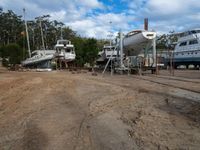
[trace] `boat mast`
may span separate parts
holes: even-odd
[[[61,40],[63,40],[63,36],[62,27],[61,28]]]
[[[31,57],[30,45],[29,40],[29,35],[28,31],[27,22],[25,18],[25,7],[23,10],[24,16],[25,26],[27,39],[28,50],[29,58]]]
[[[40,17],[39,19],[40,27],[42,39],[43,50],[45,50],[44,37],[42,29],[42,21],[41,23],[42,19]]]

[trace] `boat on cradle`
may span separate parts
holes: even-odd
[[[148,67],[155,67],[155,57],[156,53],[155,46],[156,32],[145,30],[136,30],[129,32],[123,39],[123,45],[124,53],[127,57],[128,55],[128,62],[126,66],[132,67],[133,68],[141,66]],[[152,54],[150,54],[150,50],[152,47]]]
[[[187,69],[189,65],[194,65],[195,67],[195,68],[200,66],[200,28],[198,29],[196,29],[183,32],[178,34],[178,40],[173,53],[174,58],[173,60],[175,68],[176,68],[181,65],[186,65]],[[169,59],[168,62],[168,66],[170,62],[170,60]]]
[[[28,29],[27,25],[27,21],[25,19],[25,26],[27,38],[28,51],[29,53],[29,58],[28,58],[21,62],[22,66],[25,67],[33,68],[48,69],[48,68],[51,69],[51,61],[55,56],[55,50],[45,50],[44,38],[43,33],[42,26],[42,22],[40,19],[40,26],[41,34],[43,49],[41,50],[34,50],[31,54],[29,39]],[[25,17],[25,9],[23,9],[24,13],[24,19]]]
[[[123,43],[124,53],[129,56],[136,56],[142,52],[142,51],[148,47],[151,47],[152,45],[152,40],[156,38],[156,32],[143,30],[136,30],[129,32],[123,39]]]
[[[74,51],[74,46],[75,45],[71,44],[71,41],[62,39],[63,40],[57,40],[57,42],[55,46],[55,57],[56,57],[62,60],[62,61],[69,62],[74,61],[76,57],[75,50]]]
[[[118,52],[117,48],[116,50],[114,45],[104,45],[102,51],[99,52],[98,55],[97,63],[101,63],[106,62],[111,58],[111,59],[115,59],[119,54],[120,56],[120,51]]]
[[[55,49],[53,50],[36,50],[31,53],[31,57],[21,62],[22,66],[26,67],[35,68],[51,68],[51,61],[56,58],[67,62],[71,62],[71,61],[75,60],[75,54],[74,47],[69,40],[58,40],[55,46]]]
[[[35,68],[51,68],[51,61],[55,56],[55,52],[57,51],[53,50],[36,50],[31,53],[31,57],[21,62],[22,66],[26,67]]]

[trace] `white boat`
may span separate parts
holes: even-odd
[[[20,63],[25,67],[38,68],[43,68],[41,69],[47,68],[51,68],[51,60],[55,59],[53,58],[58,58],[65,61],[66,62],[73,61],[75,58],[74,45],[72,45],[70,41],[66,40],[62,40],[58,40],[55,46],[55,50],[46,50],[45,48],[43,32],[42,27],[42,23],[40,19],[40,27],[42,40],[43,50],[36,50],[31,53],[30,49],[29,38],[28,33],[27,22],[25,19],[25,24],[27,37],[27,41],[29,56],[30,57]],[[62,39],[62,27],[61,29],[61,39]],[[25,15],[25,8],[24,10],[24,17]]]
[[[41,50],[35,50],[31,53],[30,49],[29,36],[28,31],[27,22],[25,19],[25,24],[27,39],[28,50],[29,54],[29,58],[28,58],[25,60],[21,62],[22,66],[26,67],[35,68],[40,68],[42,69],[47,68],[51,68],[51,61],[55,56],[54,57],[55,53],[55,50],[45,50],[44,38],[43,36],[42,23],[40,19],[40,26],[42,41],[43,49]],[[24,13],[24,19],[25,17],[25,9],[23,9]]]
[[[174,61],[175,67],[179,66],[180,65],[185,65],[188,67],[189,65],[193,65],[195,66],[200,65],[200,28],[198,29],[190,30],[185,32],[179,33],[178,36],[178,41],[175,47],[174,52]]]
[[[22,66],[26,67],[31,66],[29,67],[44,68],[50,68],[50,64],[51,66],[50,61],[55,57],[55,53],[56,51],[54,50],[36,50],[31,53],[31,57],[21,62]]]
[[[111,58],[112,59],[116,58],[117,56],[117,52],[118,54],[117,48],[115,51],[115,46],[111,45],[104,45],[103,49],[98,54],[99,59],[96,61],[105,61],[106,59],[106,61]],[[119,50],[119,54],[120,56],[120,52]]]
[[[56,50],[55,57],[61,58],[60,59],[65,61],[68,62],[75,60],[76,55],[75,53],[74,46],[75,45],[71,44],[71,41],[62,39],[63,40],[58,40],[55,46],[55,52]]]
[[[124,53],[129,56],[136,56],[141,53],[141,51],[147,47],[148,45],[151,46],[152,46],[152,40],[156,38],[156,32],[152,32],[144,30],[136,30],[129,32],[123,39],[123,41]]]
[[[27,60],[22,61],[22,66],[29,66],[39,68],[48,68],[52,65],[50,64],[52,59],[57,58],[65,61],[68,62],[75,60],[75,55],[76,57],[74,50],[74,45],[72,45],[70,41],[66,40],[58,40],[55,46],[55,49],[53,50],[36,50],[31,53],[31,57],[26,59]]]

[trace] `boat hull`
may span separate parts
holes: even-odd
[[[178,53],[175,53],[174,60],[175,64],[178,65],[189,65],[191,64],[196,65],[200,65],[200,50],[198,51],[192,51],[184,52],[180,53],[180,51],[177,56],[176,54]]]
[[[62,60],[66,62],[70,62],[75,60],[76,56],[75,54],[67,53],[63,53],[55,56]]]
[[[124,51],[126,55],[131,56],[135,56],[141,53],[144,48],[145,50],[146,46],[151,45],[152,41],[156,36],[156,33],[154,32],[150,32],[144,31],[136,34],[135,34],[125,37],[124,36],[123,43]]]
[[[24,66],[25,65],[34,64],[45,61],[49,61],[49,60],[53,59],[53,54],[52,56],[40,57],[42,58],[34,59],[28,59],[24,61],[22,61],[22,65]]]
[[[200,50],[196,51],[197,50],[193,51],[186,51],[178,52],[174,52],[174,56],[173,61],[175,67],[176,67],[180,65],[200,65]],[[168,65],[170,65],[170,60],[168,57],[167,60]]]

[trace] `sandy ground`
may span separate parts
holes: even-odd
[[[166,78],[156,78],[153,76],[146,76],[142,77],[134,76],[122,76],[118,75],[112,76],[107,75],[103,78],[101,75],[93,76],[89,73],[80,73],[73,74],[70,72],[9,72],[4,70],[0,70],[0,150],[7,150],[69,150],[108,150],[159,149],[163,150],[176,149],[199,149],[200,145],[200,79],[199,81],[200,72],[195,71],[193,79],[181,78],[177,78],[181,80]]]
[[[197,78],[195,79],[200,79],[200,70],[186,70],[182,69],[184,70],[173,70],[174,74],[174,76],[181,77],[189,78],[193,79]],[[167,70],[163,70],[159,71],[160,75],[170,75],[170,72]]]

